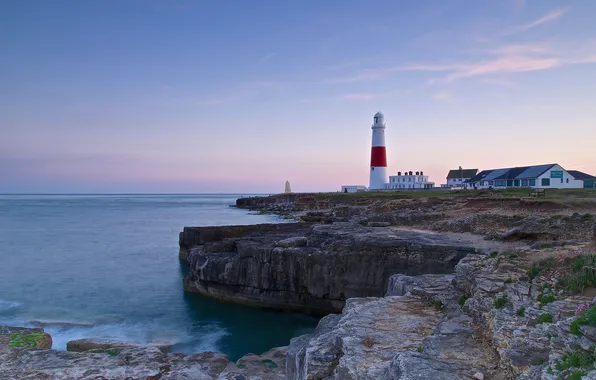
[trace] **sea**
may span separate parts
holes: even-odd
[[[248,353],[260,354],[274,347],[287,345],[292,337],[312,332],[318,322],[318,318],[302,314],[286,313],[234,304],[183,291],[183,279],[188,269],[178,258],[178,235],[184,226],[200,226],[289,222],[274,215],[264,215],[231,207],[242,194],[202,195],[0,195],[0,325],[42,327],[53,336],[53,349],[65,350],[67,341],[84,338],[110,338],[142,344],[154,343],[171,344],[170,352],[193,353],[208,351],[223,352],[233,361]]]

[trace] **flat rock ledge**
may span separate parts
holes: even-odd
[[[113,346],[106,342],[94,344],[90,341],[77,343],[69,342],[70,346],[79,349],[89,349],[82,352],[56,351],[51,349],[51,337],[41,329],[31,329],[0,326],[0,379],[5,380],[36,379],[51,380],[55,379],[150,380],[276,380],[285,379],[285,347],[275,348],[261,355],[248,354],[234,363],[229,361],[222,353],[206,352],[191,355],[177,354],[166,354],[157,347],[151,346],[124,346],[122,342],[114,342]],[[91,344],[97,347],[90,348]]]
[[[342,312],[346,299],[357,297],[379,297],[385,294],[390,276],[396,273],[415,275],[430,273],[452,273],[454,267],[463,257],[480,252],[472,242],[446,234],[408,230],[385,226],[371,227],[350,223],[317,224],[293,223],[272,225],[209,227],[185,227],[180,236],[180,258],[188,263],[191,272],[185,279],[185,289],[220,299],[257,306],[308,313],[323,314]]]

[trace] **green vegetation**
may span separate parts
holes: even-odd
[[[516,312],[517,316],[524,317],[525,315],[525,307],[523,307],[519,308]]]
[[[582,221],[583,220],[587,220],[593,218],[593,215],[589,213],[586,213],[581,216]]]
[[[491,258],[495,258],[496,256],[497,258],[498,252],[494,251],[492,252],[491,252],[489,256]]]
[[[508,253],[507,256],[509,259],[513,259],[518,257],[519,256],[515,253]]]
[[[544,260],[538,262],[533,265],[527,272],[527,276],[528,276],[530,281],[531,281],[535,278],[542,272],[546,270],[551,268],[554,264],[554,257],[551,257]]]
[[[556,362],[555,368],[560,371],[567,370],[571,368],[577,368],[584,369],[588,371],[594,369],[594,362],[596,359],[596,355],[593,353],[581,350],[579,350],[572,353],[569,352]]]
[[[553,248],[553,244],[551,243],[544,243],[540,245],[541,250],[542,249]]]
[[[498,309],[505,307],[508,302],[508,298],[507,295],[502,295],[504,296],[499,297],[494,300],[494,306]]]
[[[422,353],[423,351],[422,345],[421,347],[420,345],[417,349],[417,352]]]
[[[573,264],[571,268],[571,272],[559,279],[558,284],[566,290],[574,293],[581,292],[587,286],[596,286],[596,255],[591,254],[578,257]]]
[[[547,369],[547,373],[551,375],[554,375],[554,371],[553,371],[552,367],[549,366]]]
[[[10,342],[9,344],[13,347],[17,348],[28,347],[37,347],[41,340],[47,339],[45,333],[41,331],[28,331],[26,330],[22,332],[13,333],[10,337]]]
[[[121,350],[121,348],[111,348],[106,351],[110,356],[118,356]]]
[[[542,202],[567,200],[596,199],[596,193],[591,189],[548,189],[545,198],[530,198],[528,189],[514,189],[496,190],[430,190],[408,191],[377,191],[350,193],[332,192],[334,193],[310,193],[307,194],[317,198],[334,199],[359,199],[363,198],[384,199],[434,198],[448,198],[485,196],[489,194],[493,194],[500,197],[511,198],[527,198],[527,202]]]
[[[549,313],[544,313],[546,314],[541,314],[537,319],[536,323],[538,324],[545,323],[551,323],[553,322],[553,318],[551,314]]]
[[[554,295],[550,294],[547,295],[543,293],[542,293],[538,295],[537,300],[540,304],[540,306],[556,301],[556,297]]]
[[[506,284],[508,284],[512,283],[512,279],[510,278],[508,278],[504,280],[505,285]]]
[[[463,295],[458,298],[458,302],[460,306],[463,306],[467,300],[468,298],[469,300],[469,296],[464,294],[465,295]]]
[[[580,330],[580,326],[583,325],[596,326],[596,303],[585,310],[587,311],[578,317],[571,323],[570,327],[570,331],[574,334],[578,336],[582,334]]]

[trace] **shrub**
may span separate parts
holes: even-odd
[[[513,259],[518,257],[518,255],[514,253],[509,253],[508,256],[508,258]]]
[[[544,243],[540,245],[541,250],[542,249],[553,248],[553,244],[551,243]]]
[[[492,252],[491,252],[489,256],[492,258],[493,258],[497,257],[498,253],[499,252],[494,251]]]
[[[538,324],[545,323],[551,323],[553,322],[553,318],[551,314],[549,313],[544,313],[546,314],[541,314],[537,319],[536,323]]]
[[[421,347],[420,345],[417,349],[417,352],[422,353],[423,351],[422,345]]]
[[[436,300],[432,301],[432,303],[436,310],[443,311],[444,307],[444,304],[439,300]]]
[[[508,302],[508,298],[507,295],[502,295],[504,296],[499,297],[494,300],[494,306],[498,309],[505,307]]]
[[[522,307],[518,309],[516,313],[518,315],[516,316],[524,317],[525,315],[525,307]]]

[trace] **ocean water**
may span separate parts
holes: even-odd
[[[68,340],[90,337],[112,338],[141,343],[174,343],[171,352],[194,353],[204,351],[225,352],[233,361],[249,352],[259,354],[273,347],[287,345],[292,337],[313,331],[318,319],[310,316],[278,312],[226,303],[198,295],[183,292],[182,281],[187,269],[178,259],[178,235],[184,226],[196,226],[284,222],[274,215],[261,215],[229,207],[240,196],[232,195],[0,195],[0,324],[19,326],[41,326],[53,336],[55,349],[64,350]]]

